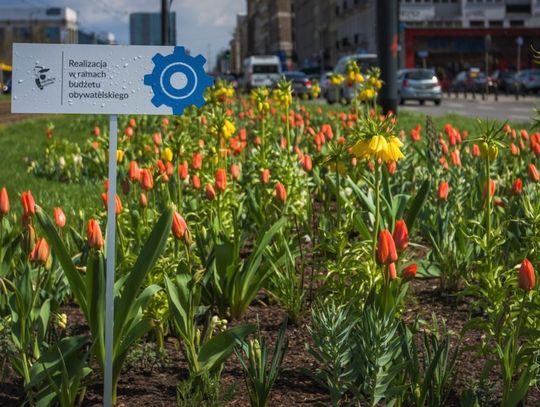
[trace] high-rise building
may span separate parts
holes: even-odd
[[[71,43],[78,43],[78,35],[77,14],[75,10],[66,7],[62,8],[28,7],[18,7],[14,8],[0,7],[0,62],[11,64],[12,56],[12,43],[17,42]]]
[[[237,19],[236,26],[230,43],[231,55],[230,68],[231,72],[238,74],[242,72],[244,59],[248,57],[248,23],[247,16],[244,14],[238,14]]]
[[[155,13],[139,12],[139,13],[130,13],[130,45],[162,45],[161,20],[161,13]],[[172,12],[169,15],[170,19],[169,23],[170,39],[169,44],[176,45],[176,13]]]

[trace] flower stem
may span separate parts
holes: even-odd
[[[373,264],[376,268],[376,258],[377,242],[378,232],[380,220],[380,165],[377,163],[375,163],[375,181],[374,185],[375,193],[375,216],[373,228],[372,251]]]

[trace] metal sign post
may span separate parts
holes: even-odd
[[[115,253],[116,231],[116,205],[117,143],[118,134],[117,127],[117,115],[110,115],[109,126],[109,150],[107,203],[108,201],[107,216],[106,241],[106,282],[105,305],[105,356],[104,379],[104,407],[112,407],[113,349],[114,321],[114,294],[115,272]]]

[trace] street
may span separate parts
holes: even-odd
[[[465,116],[491,119],[506,120],[521,122],[528,121],[536,115],[534,108],[540,108],[540,98],[533,96],[521,97],[517,100],[512,96],[500,95],[496,103],[492,94],[488,100],[482,100],[481,96],[477,95],[474,101],[470,94],[465,100],[461,94],[457,100],[453,94],[449,99],[446,94],[440,106],[435,106],[432,102],[427,102],[422,106],[416,101],[409,101],[404,105],[398,107],[403,110],[419,112],[435,116],[443,115],[447,113],[454,113]]]

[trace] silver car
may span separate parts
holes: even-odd
[[[424,104],[426,100],[433,101],[436,105],[440,105],[442,98],[442,89],[439,81],[435,74],[434,70],[428,69],[404,69],[399,71],[397,76],[398,82],[398,99],[400,104],[404,104],[408,100],[417,100],[420,104]]]

